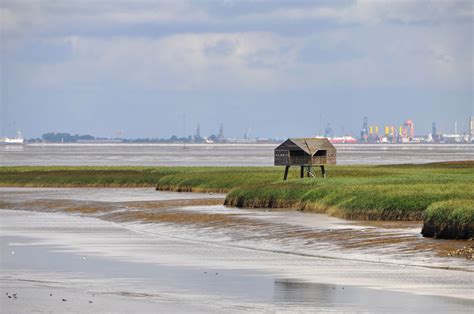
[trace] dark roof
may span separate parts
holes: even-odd
[[[308,154],[310,155],[314,155],[315,154],[317,150],[321,149],[322,146],[328,146],[335,147],[329,141],[327,138],[289,138],[288,140],[284,142],[281,146],[285,145],[288,141],[290,141]]]

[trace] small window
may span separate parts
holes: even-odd
[[[304,151],[300,150],[296,150],[294,151],[290,151],[290,156],[293,157],[301,157],[308,156]]]

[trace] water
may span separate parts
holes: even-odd
[[[181,312],[256,312],[269,311],[298,312],[321,311],[422,312],[441,313],[468,312],[474,303],[468,292],[472,283],[472,273],[415,267],[401,267],[386,264],[302,256],[262,250],[220,245],[212,241],[200,242],[193,239],[181,239],[158,233],[138,232],[133,225],[113,223],[93,218],[57,213],[42,213],[1,210],[3,224],[0,232],[2,296],[1,304],[4,310],[11,313],[35,310],[41,312],[85,311],[142,312],[162,311]],[[4,295],[8,293],[18,293],[20,301],[7,300]],[[66,309],[60,298],[66,298],[69,303]],[[93,306],[87,300],[94,300]]]
[[[462,259],[438,257],[423,248],[437,241],[419,236],[419,226],[405,225],[372,227],[323,215],[284,211],[246,210],[221,206],[194,206],[163,208],[156,205],[171,199],[190,198],[192,194],[157,192],[150,189],[62,189],[0,188],[0,199],[2,203],[0,230],[2,295],[15,290],[21,295],[22,308],[39,311],[120,311],[115,304],[145,312],[156,310],[176,312],[232,312],[293,311],[452,312],[468,312],[474,304],[472,292],[473,276],[472,263]],[[85,215],[68,210],[79,205],[100,206],[103,211]],[[72,301],[67,307],[56,299],[48,298],[51,291]],[[2,306],[15,313],[14,300],[4,300]],[[159,220],[144,220],[145,214],[162,215]],[[373,241],[384,239],[401,241],[387,245]],[[92,294],[97,295],[92,306],[88,302]],[[202,200],[204,194],[195,196]],[[186,218],[176,220],[176,215]]]
[[[419,224],[414,223],[374,226],[346,221],[323,215],[286,211],[244,210],[217,205],[183,206],[173,200],[200,201],[223,199],[222,195],[158,192],[153,189],[112,189],[0,188],[0,308],[6,312],[204,312],[324,312],[328,311],[411,312],[470,312],[474,305],[472,290],[474,282],[472,262],[464,259],[440,257],[441,248],[456,242],[421,238]],[[0,166],[38,165],[105,166],[272,166],[274,145],[188,145],[186,150],[180,145],[101,145],[49,145],[0,146]],[[474,145],[338,145],[338,164],[377,164],[418,163],[474,159]],[[20,299],[8,299],[6,294],[16,291]],[[78,213],[80,207],[88,210],[87,214]]]
[[[448,267],[474,271],[474,265],[468,260],[456,258],[441,258],[435,255],[439,241],[431,238],[423,238],[420,233],[421,227],[420,222],[380,222],[376,224],[358,223],[325,215],[288,210],[272,210],[242,209],[217,205],[203,205],[202,200],[216,201],[222,205],[224,194],[215,194],[159,192],[149,188],[103,188],[99,189],[87,188],[0,188],[0,206],[29,211],[83,213],[100,219],[123,224],[137,232],[152,235],[165,235],[170,238],[201,243],[212,243],[228,247],[236,247],[254,250],[279,252],[301,256],[312,256],[373,262],[382,262],[388,264],[413,265],[444,268]],[[171,204],[170,200],[188,200],[187,205]],[[449,241],[455,245],[463,241]]]
[[[185,150],[182,145],[174,144],[33,144],[22,146],[0,146],[0,166],[18,166],[23,165],[36,166],[48,166],[52,165],[67,166],[181,166],[269,166],[273,165],[273,151],[277,144],[247,145],[234,144],[194,145],[187,145]],[[452,145],[433,145],[401,144],[399,145],[337,145],[339,164],[385,164],[420,163],[465,160],[474,160],[474,144]]]

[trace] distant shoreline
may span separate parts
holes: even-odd
[[[208,143],[171,142],[173,143],[151,142],[132,142],[110,141],[92,141],[90,142],[66,142],[62,143],[54,142],[26,142],[22,145],[27,146],[54,145],[70,145],[83,146],[94,145],[98,146],[103,145],[112,145],[116,146],[125,145],[135,145],[178,146],[182,146],[185,144],[187,146],[224,146],[228,145],[235,146],[273,146],[281,144],[281,141],[269,142],[256,142],[258,143],[242,142]],[[367,147],[378,146],[401,147],[408,146],[474,146],[474,142],[470,143],[466,143],[462,142],[463,143],[334,143],[333,145],[342,147],[347,146],[365,146]],[[5,144],[4,146],[19,146],[17,145],[11,145]]]

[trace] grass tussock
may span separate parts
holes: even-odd
[[[468,239],[474,237],[474,199],[457,199],[438,202],[431,204],[424,213],[424,226],[422,232],[424,236],[442,238]]]

